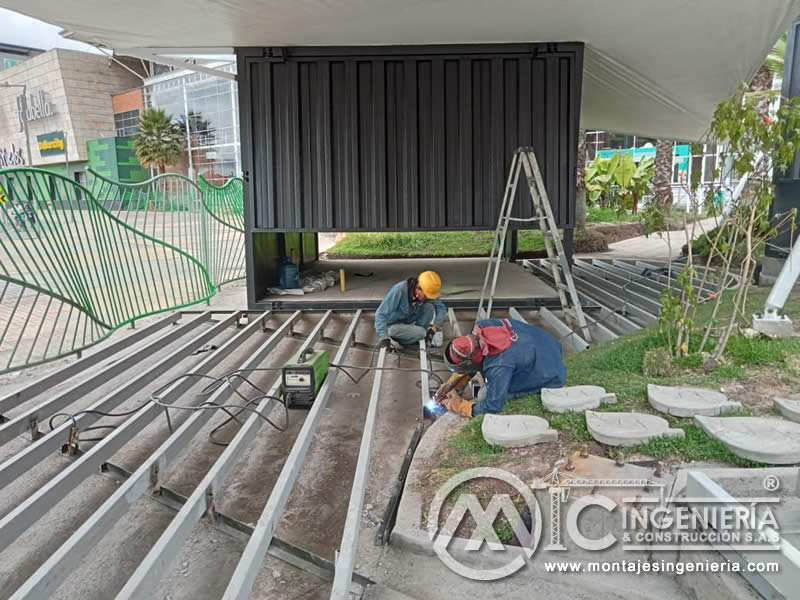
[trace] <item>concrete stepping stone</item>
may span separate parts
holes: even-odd
[[[707,434],[721,441],[735,454],[743,458],[763,463],[779,465],[792,464],[800,462],[800,424],[781,419],[758,417],[719,417],[697,416],[693,419]]]
[[[588,410],[585,414],[588,431],[594,439],[606,445],[627,447],[645,443],[651,439],[663,436],[684,438],[685,432],[681,429],[671,429],[668,422],[664,419],[654,415],[639,413],[607,412],[597,412]]]
[[[542,388],[541,393],[542,403],[546,410],[557,413],[563,413],[569,411],[579,412],[597,408],[602,404],[611,404],[616,403],[616,394],[607,392],[603,387],[594,385],[579,385],[559,388]]]
[[[648,384],[648,399],[651,406],[661,412],[680,417],[692,417],[697,415],[714,416],[742,408],[741,402],[729,401],[724,394],[710,389],[687,387],[673,387]]]
[[[800,423],[800,399],[774,397],[774,407],[780,412],[782,416],[792,421]]]
[[[529,415],[505,415],[485,414],[482,426],[483,437],[488,443],[509,448],[521,447],[546,442],[557,441],[558,437],[557,431],[550,429],[548,421],[540,417]]]

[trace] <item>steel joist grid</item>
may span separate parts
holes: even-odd
[[[226,584],[223,598],[248,598],[268,553],[332,582],[331,598],[347,598],[354,583],[364,585],[370,582],[355,572],[361,517],[385,391],[386,351],[375,352],[377,365],[367,381],[370,387],[342,538],[331,541],[339,548],[333,563],[274,537],[320,424],[324,422],[329,399],[337,383],[338,369],[332,369],[291,444],[275,484],[263,496],[264,506],[254,526],[219,512],[219,500],[236,465],[249,453],[265,424],[255,413],[244,413],[234,438],[210,467],[206,466],[187,495],[175,492],[165,474],[181,461],[195,438],[212,424],[213,410],[197,410],[151,443],[152,449],[129,470],[120,466],[114,457],[164,414],[164,405],[225,404],[244,380],[235,378],[202,400],[196,398],[197,378],[184,377],[158,384],[189,361],[195,361],[188,370],[195,375],[217,376],[232,369],[275,368],[282,363],[275,355],[288,349],[283,341],[293,338],[296,352],[318,343],[338,346],[331,363],[341,365],[350,349],[374,350],[374,346],[354,338],[365,311],[304,311],[263,313],[207,310],[172,315],[111,346],[113,354],[98,347],[98,354],[81,359],[86,373],[72,365],[1,399],[0,404],[8,416],[0,427],[0,447],[24,431],[23,424],[40,423],[60,411],[69,410],[85,396],[113,376],[123,380],[116,388],[86,399],[72,419],[45,432],[29,427],[36,438],[0,465],[0,492],[66,447],[72,458],[0,518],[0,552],[8,548],[57,508],[62,499],[101,469],[119,481],[119,487],[102,498],[98,508],[64,534],[41,565],[34,565],[8,592],[13,599],[50,597],[141,499],[154,498],[176,512],[158,539],[154,538],[113,593],[122,598],[150,598],[202,517],[209,515],[218,528],[247,535],[245,550]],[[76,435],[104,418],[87,410],[113,412],[127,406],[134,393],[159,389],[159,403],[141,402],[107,435],[90,447],[75,448]],[[430,396],[429,378],[436,356],[421,343],[417,351],[404,354],[414,360],[414,377],[419,376],[421,403]],[[280,391],[277,373],[257,408],[264,413],[275,406],[271,397]],[[343,336],[336,338],[324,335],[336,314]],[[451,334],[459,333],[459,324],[453,311],[449,311]],[[210,342],[219,346],[192,358],[195,353]],[[502,316],[525,318],[514,307]]]
[[[0,424],[0,445],[25,442],[21,449],[0,463],[0,494],[14,483],[28,490],[17,504],[0,517],[0,553],[16,543],[53,511],[63,511],[59,504],[101,469],[120,482],[120,486],[49,551],[47,559],[2,593],[15,599],[51,597],[119,522],[144,498],[154,498],[176,511],[175,516],[117,593],[120,598],[149,598],[199,520],[209,514],[219,528],[249,535],[249,541],[225,592],[225,597],[247,598],[267,553],[326,579],[337,580],[335,589],[350,591],[351,582],[365,586],[369,581],[354,572],[356,547],[379,408],[386,351],[374,352],[378,357],[339,557],[335,564],[275,537],[275,532],[336,383],[338,371],[332,368],[292,445],[278,479],[264,499],[266,503],[255,527],[217,512],[215,499],[237,462],[249,451],[264,422],[253,413],[246,413],[234,438],[187,497],[175,492],[163,478],[165,471],[178,463],[194,438],[210,423],[215,410],[196,410],[175,428],[150,441],[153,449],[131,472],[118,465],[115,457],[164,414],[165,405],[225,404],[243,380],[234,378],[202,400],[197,399],[198,376],[219,376],[224,369],[278,368],[274,352],[284,340],[293,339],[301,351],[317,343],[339,345],[333,364],[342,364],[350,348],[373,349],[372,345],[354,339],[364,310],[337,314],[348,323],[342,339],[327,337],[324,330],[331,322],[334,311],[296,311],[289,313],[207,310],[173,314],[60,370],[0,399],[5,416]],[[133,396],[158,389],[159,402],[140,401],[95,445],[77,447],[81,431],[106,421],[105,415],[131,406]],[[58,471],[31,490],[26,475],[65,451],[72,459],[58,464]],[[267,413],[281,387],[277,369],[272,386],[257,409]],[[61,411],[73,415],[48,431],[42,424]],[[163,385],[165,379],[184,368],[194,376],[178,377]],[[29,430],[33,439],[18,437]]]

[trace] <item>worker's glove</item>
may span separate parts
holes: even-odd
[[[426,336],[426,341],[430,346],[434,348],[441,347],[443,344],[443,333],[439,330],[434,331],[433,328],[428,328]]]
[[[472,401],[466,400],[453,390],[445,397],[442,403],[448,410],[450,412],[467,417],[472,417],[472,409],[475,403]]]

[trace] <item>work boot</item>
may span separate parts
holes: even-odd
[[[449,410],[447,411],[467,417],[472,417],[472,409],[475,403],[476,402],[466,400],[454,391],[450,391],[442,402],[442,404]]]

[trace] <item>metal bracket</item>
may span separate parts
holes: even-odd
[[[214,492],[210,487],[206,492],[206,515],[212,523],[216,523],[216,515],[214,499]]]
[[[29,429],[31,433],[31,440],[34,441],[38,440],[43,434],[38,430],[38,425],[39,421],[37,416],[32,416],[29,420]]]
[[[72,425],[69,430],[67,443],[62,447],[62,453],[66,454],[71,456],[75,454],[79,451],[79,431],[76,425]]]
[[[159,483],[159,473],[160,471],[158,463],[154,463],[150,469],[150,476],[149,474],[151,493],[154,495],[160,495],[161,491],[161,487]]]

